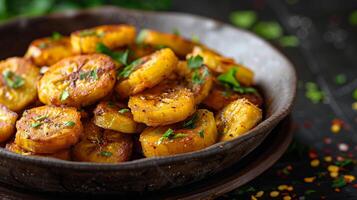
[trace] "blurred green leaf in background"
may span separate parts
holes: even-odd
[[[171,6],[171,0],[0,0],[0,21],[4,21],[14,17],[23,16],[37,16],[42,15],[53,12],[57,12],[67,10],[73,10],[93,7],[105,5],[121,6],[122,7],[139,9],[148,10],[168,10]]]

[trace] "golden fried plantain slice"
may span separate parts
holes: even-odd
[[[39,69],[28,60],[23,58],[13,57],[14,58],[9,58],[0,62],[0,103],[6,106],[11,110],[16,112],[21,111],[28,105],[36,100],[37,96],[37,92],[36,85],[40,76]]]
[[[143,152],[146,157],[150,157],[165,156],[189,152],[199,150],[207,147],[216,143],[217,139],[217,131],[214,117],[212,112],[205,109],[199,109],[194,115],[184,122],[178,124],[166,126],[156,127],[148,127],[142,132],[140,136],[140,140]]]
[[[179,56],[183,57],[192,52],[193,48],[197,44],[192,41],[186,39],[176,34],[172,34],[155,31],[154,30],[144,29],[139,34],[137,39],[137,43],[147,45],[149,45],[157,48],[162,47],[166,47],[170,48]]]
[[[178,122],[183,120],[195,112],[195,99],[193,94],[190,89],[188,89],[178,83],[174,81],[165,81],[154,87],[136,95],[130,97],[129,100],[128,105],[134,117],[135,121],[144,123],[149,126],[155,126],[171,124]]]
[[[14,112],[10,110],[5,106],[1,104],[0,105],[0,142],[3,142],[7,140],[14,134],[15,130],[15,125],[18,115]]]
[[[147,56],[155,52],[157,49],[153,47],[147,45],[143,45],[133,44],[129,46],[130,52],[130,56],[129,56],[131,60],[135,60],[145,56]]]
[[[58,152],[51,154],[40,154],[27,151],[23,149],[15,143],[13,142],[6,144],[6,149],[9,151],[26,156],[36,156],[49,157],[64,160],[71,160],[71,154],[70,149],[67,149],[61,150]]]
[[[25,57],[31,59],[36,65],[40,67],[45,66],[49,66],[56,63],[57,62],[62,59],[73,55],[72,49],[69,37],[59,36],[57,37],[50,37],[38,39],[33,41],[30,45],[25,55]]]
[[[55,105],[64,105],[76,107],[86,106],[91,104],[104,97],[110,93],[115,83],[115,64],[109,57],[101,54],[93,54],[89,55],[85,55],[70,57],[62,60],[49,68],[49,69],[40,80],[38,87],[40,101],[48,105],[52,104]]]
[[[90,122],[86,124],[86,127],[84,137],[79,143],[75,145],[72,152],[73,156],[76,161],[92,162],[105,163],[118,163],[126,161],[130,159],[132,153],[133,147],[133,141],[130,135],[110,130],[105,130],[101,128]]]
[[[118,103],[111,101],[103,101],[99,103],[94,111],[94,123],[98,126],[107,129],[109,129],[117,131],[124,133],[136,133],[140,131],[142,126],[133,120],[133,115],[132,115],[130,110],[126,105],[119,103]]]
[[[70,147],[77,142],[82,132],[82,125],[80,119],[81,117],[79,112],[74,108],[64,108],[52,106],[41,106],[43,107],[38,107],[25,111],[20,119],[16,124],[17,132],[15,138],[15,143],[25,150],[37,153],[51,154]]]
[[[177,58],[171,49],[165,48],[154,53],[150,55],[135,61],[131,64],[123,69],[119,74],[121,80],[116,84],[115,89],[121,98],[125,98],[131,95],[136,94],[144,90],[144,89],[153,87],[166,78],[172,73],[175,68],[177,64]]]
[[[98,43],[102,43],[109,48],[113,49],[132,44],[135,42],[136,32],[135,27],[130,25],[121,24],[119,25],[104,25],[91,28],[74,32],[71,35],[71,42],[73,49],[76,53],[96,53],[96,48]]]
[[[236,73],[236,77],[238,81],[246,86],[249,86],[253,84],[254,72],[249,69],[241,64],[235,63],[234,59],[228,58],[222,57],[222,56],[212,51],[196,46],[193,50],[192,54],[187,56],[190,57],[200,55],[203,59],[204,60],[204,64],[212,71],[219,74],[221,73],[225,73],[226,72],[233,67],[238,67],[238,72]]]
[[[247,132],[259,123],[262,119],[262,110],[250,102],[246,99],[239,99],[232,102],[225,107],[222,111],[217,114],[216,119],[217,129],[220,134],[221,132],[220,141],[226,141],[231,140],[242,135]]]

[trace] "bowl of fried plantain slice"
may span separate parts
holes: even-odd
[[[290,113],[294,101],[296,86],[296,76],[294,68],[286,58],[269,44],[253,34],[207,18],[187,14],[147,12],[110,7],[103,7],[84,11],[68,12],[33,18],[22,18],[0,25],[0,59],[0,140],[4,148],[0,148],[0,182],[17,187],[40,191],[70,193],[110,194],[117,193],[123,194],[162,190],[186,185],[226,169],[256,148],[281,120]]]

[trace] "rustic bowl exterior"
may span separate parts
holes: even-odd
[[[296,89],[296,75],[292,66],[286,58],[267,43],[249,32],[243,31],[210,19],[186,14],[145,12],[122,9],[111,7],[104,7],[96,9],[76,12],[70,12],[42,17],[27,19],[19,19],[0,26],[0,55],[1,59],[12,56],[22,56],[33,39],[50,35],[54,30],[67,35],[75,30],[103,24],[129,23],[141,28],[151,28],[163,31],[170,32],[177,28],[186,38],[197,34],[202,42],[224,54],[231,57],[253,69],[256,74],[256,82],[263,91],[266,102],[265,109],[266,119],[247,134],[240,138],[227,142],[219,143],[200,151],[167,157],[145,159],[141,159],[119,164],[108,164],[82,163],[58,160],[47,158],[26,157],[12,153],[0,148],[0,182],[27,189],[42,191],[67,193],[71,192],[101,194],[144,192],[171,188],[184,185],[214,174],[234,164],[258,146],[276,125],[291,111]]]

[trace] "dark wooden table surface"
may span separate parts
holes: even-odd
[[[270,198],[270,191],[279,191],[279,199],[289,195],[293,199],[357,199],[357,181],[348,182],[350,176],[344,177],[344,175],[350,175],[357,176],[354,160],[357,154],[357,111],[352,109],[352,103],[356,101],[352,97],[352,93],[357,87],[357,26],[349,24],[349,15],[357,9],[357,1],[323,0],[274,0],[270,1],[258,0],[233,1],[227,0],[178,0],[173,3],[172,10],[177,11],[197,14],[217,19],[229,23],[229,14],[236,10],[254,10],[261,20],[268,20],[277,21],[283,28],[285,34],[298,36],[300,43],[297,47],[284,48],[273,42],[295,65],[300,80],[296,104],[293,114],[296,129],[294,141],[286,155],[268,171],[242,188],[236,190],[222,197],[222,199],[249,199],[259,191],[264,191],[263,198]],[[319,86],[325,95],[324,101],[319,103],[312,103],[306,96],[306,82],[314,82]],[[341,131],[334,133],[330,130],[334,118],[343,123]],[[337,178],[332,178],[328,170],[329,165],[339,165],[339,172]],[[336,84],[335,80],[338,73],[347,78],[345,83]],[[293,186],[293,191],[282,191],[278,189],[279,185]],[[315,167],[311,166],[312,159],[315,164],[319,161],[319,165]],[[307,177],[316,177],[310,184],[307,178]],[[333,161],[329,162],[330,156]]]

